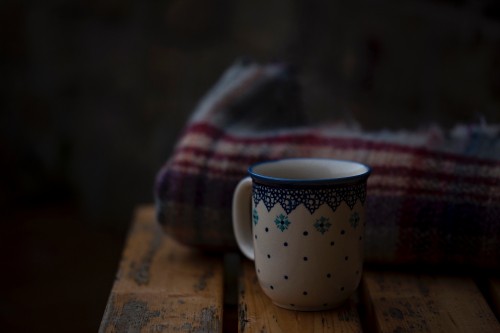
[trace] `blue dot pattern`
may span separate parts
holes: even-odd
[[[291,249],[297,249],[297,244],[287,239],[288,232],[298,232],[306,239],[317,241],[316,235],[322,239],[331,251],[335,251],[336,238],[343,239],[350,237],[361,242],[364,223],[360,214],[355,207],[358,202],[363,205],[366,197],[366,184],[343,185],[339,187],[318,189],[304,188],[275,188],[253,182],[253,200],[252,219],[256,236],[258,231],[265,231],[262,235],[265,239],[278,237],[280,248],[276,253],[272,251],[263,253],[265,260],[262,265],[272,265]],[[292,271],[285,268],[279,280],[269,281],[265,288],[272,293],[280,292],[292,281],[297,281]],[[338,281],[338,276],[327,269],[314,278],[318,283],[323,279],[333,286],[340,292],[345,292],[346,288],[352,288]],[[350,208],[350,213],[340,221],[334,216],[330,216],[326,213],[318,213],[312,216],[320,207],[326,204],[335,212],[343,202]],[[354,280],[359,277],[361,267],[350,264],[356,256],[350,257],[351,253],[341,252],[335,255],[346,265],[343,269],[348,269]],[[304,221],[294,221],[294,215],[289,215],[301,204],[308,210],[312,217]],[[318,261],[315,254],[305,252],[299,255],[300,265],[315,265]],[[256,209],[261,201],[269,212],[279,203],[282,209],[282,213],[278,212],[269,216],[259,216],[265,212]],[[310,298],[314,293],[308,284],[297,290],[301,298]],[[259,233],[259,238],[255,237],[256,242],[262,241]],[[262,273],[258,267],[257,271],[260,277]],[[329,303],[319,303],[325,306]],[[323,298],[323,302],[328,300]]]

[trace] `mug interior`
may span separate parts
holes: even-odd
[[[249,168],[250,175],[255,179],[264,181],[285,182],[308,182],[341,181],[350,180],[354,178],[367,178],[372,169],[363,164],[356,162],[330,159],[312,158],[297,158],[293,159],[287,159],[265,162],[254,165]]]

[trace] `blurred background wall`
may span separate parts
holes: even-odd
[[[492,0],[317,1],[242,0],[66,1],[62,0],[30,1],[5,0],[0,3],[0,71],[2,90],[0,121],[1,182],[0,197],[2,228],[1,251],[9,289],[0,299],[0,319],[12,331],[93,331],[97,329],[116,270],[126,231],[136,204],[152,202],[152,188],[156,172],[169,155],[186,119],[198,100],[228,66],[239,57],[247,56],[261,62],[281,60],[295,64],[302,89],[303,104],[309,121],[355,119],[365,130],[396,129],[413,129],[435,123],[448,128],[459,122],[500,122],[500,4]]]

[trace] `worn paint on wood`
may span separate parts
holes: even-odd
[[[128,237],[114,285],[101,323],[100,332],[139,332],[144,331],[163,332],[222,332],[223,285],[223,267],[221,258],[205,256],[201,253],[178,244],[164,234],[155,220],[154,209],[151,205],[137,209],[132,227]]]
[[[239,332],[361,332],[362,328],[357,308],[357,298],[353,297],[338,310],[320,312],[298,312],[282,309],[272,304],[259,286],[252,262],[244,261],[241,266],[238,318],[238,323],[223,320],[223,257],[206,256],[199,252],[180,245],[164,235],[155,219],[153,206],[145,206],[137,209],[124,250],[117,275],[101,323],[100,332],[221,332],[223,322],[227,325],[223,331],[231,332],[239,328]],[[360,301],[367,314],[364,327],[370,332],[500,332],[500,325],[493,311],[500,317],[500,279],[490,278],[486,290],[491,309],[472,279],[464,277],[439,276],[367,271],[363,275]],[[231,294],[233,286],[228,284],[225,291]],[[239,261],[230,261],[240,269]]]
[[[240,297],[238,313],[239,331],[247,333],[252,332],[285,332],[289,333],[298,332],[361,332],[360,318],[355,305],[353,298],[341,307],[335,310],[316,312],[305,312],[293,311],[280,308],[274,305],[267,296],[263,293],[257,280],[253,263],[246,261],[243,264],[243,272],[240,283]]]
[[[374,332],[500,332],[500,326],[493,313],[472,279],[464,277],[434,276],[384,272],[366,272],[363,277],[362,289],[363,293],[363,300],[368,311],[371,327]]]

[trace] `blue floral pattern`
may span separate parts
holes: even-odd
[[[322,216],[318,219],[317,219],[314,225],[314,226],[318,232],[319,231],[322,235],[323,234],[328,231],[332,224],[330,222],[329,224],[329,219],[324,217],[325,216]]]
[[[257,225],[259,218],[257,210],[254,208],[252,213],[252,217],[254,225]]]
[[[349,222],[352,228],[356,229],[360,221],[360,217],[358,212],[353,212],[350,217]]]
[[[276,217],[274,222],[278,228],[279,229],[283,232],[286,229],[288,229],[288,227],[291,223],[288,219],[288,217],[282,214],[281,214]]]

